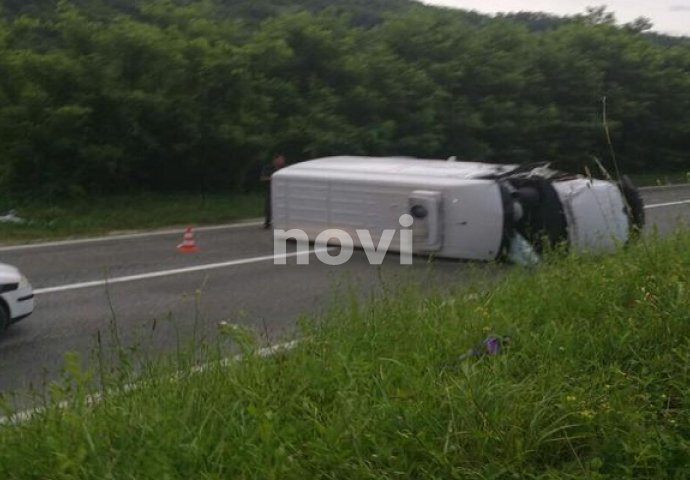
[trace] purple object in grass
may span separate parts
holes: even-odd
[[[494,355],[498,354],[501,348],[501,343],[502,343],[500,338],[495,336],[490,336],[484,341],[484,345],[486,349],[486,353],[490,355]]]
[[[504,346],[507,346],[510,342],[510,337],[501,337],[492,335],[488,337],[479,345],[475,348],[470,350],[459,357],[459,360],[463,360],[472,357],[480,357],[486,355],[496,355],[500,353]]]

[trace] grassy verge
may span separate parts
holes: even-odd
[[[690,183],[690,172],[679,172],[675,173],[661,173],[639,174],[635,174],[631,175],[631,179],[633,180],[634,184],[640,187],[665,186],[668,185],[685,184]]]
[[[247,357],[231,368],[215,366],[173,382],[164,372],[190,367],[183,357],[146,364],[142,389],[109,395],[93,409],[85,405],[83,386],[94,376],[116,390],[129,380],[127,370],[82,372],[69,362],[67,387],[52,386],[54,399],[67,399],[71,408],[46,410],[27,423],[0,427],[0,478],[259,478],[263,479],[362,478],[688,478],[690,468],[690,235],[679,235],[661,241],[647,240],[617,255],[601,258],[567,258],[548,262],[532,273],[517,270],[490,288],[474,287],[451,294],[421,295],[418,288],[386,289],[362,304],[348,297],[322,321],[304,322],[303,340],[295,350],[265,359],[256,356],[252,333],[228,326],[222,337],[239,343]],[[491,334],[511,336],[511,343],[499,354],[462,358],[465,352]],[[220,345],[205,352],[211,358],[224,354]]]
[[[14,208],[18,216],[26,220],[24,224],[0,223],[0,243],[101,234],[118,231],[159,228],[174,225],[223,223],[241,219],[262,216],[263,198],[260,194],[235,196],[227,195],[139,195],[106,197],[68,201],[52,204],[36,202],[22,202],[18,205],[7,200],[0,201],[0,215]]]

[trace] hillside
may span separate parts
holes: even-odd
[[[0,186],[7,192],[55,197],[138,191],[240,191],[253,185],[256,168],[274,151],[283,151],[294,161],[332,154],[406,155],[503,162],[554,161],[558,166],[579,171],[595,157],[609,159],[603,128],[603,97],[607,98],[609,127],[622,167],[629,172],[680,171],[690,163],[690,47],[685,40],[647,34],[645,24],[617,27],[605,11],[598,10],[566,20],[535,13],[490,17],[471,12],[430,7],[406,0],[349,1],[91,0],[5,0],[0,23]]]

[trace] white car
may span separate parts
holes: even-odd
[[[5,264],[0,263],[0,332],[4,331],[8,326],[30,315],[34,309],[34,295],[32,287],[26,277],[15,267]]]

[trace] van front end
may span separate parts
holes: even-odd
[[[611,252],[618,246],[623,245],[631,238],[631,223],[627,213],[624,197],[618,186],[611,182],[599,180],[576,179],[563,182],[556,182],[554,186],[562,203],[568,226],[568,239],[570,247],[573,251],[584,252]]]
[[[548,246],[552,247],[558,245],[570,251],[596,253],[610,252],[629,241],[634,233],[644,227],[644,206],[637,190],[626,177],[620,183],[564,174],[542,168],[509,176],[499,180],[502,186],[506,215],[504,239],[506,253],[509,259],[518,263],[534,263],[534,259]]]

